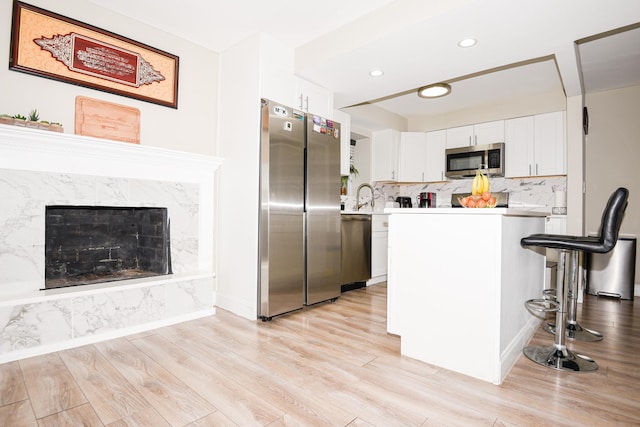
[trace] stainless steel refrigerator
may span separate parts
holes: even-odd
[[[341,255],[340,222],[340,124],[327,119],[302,112],[263,98],[261,106],[260,189],[259,236],[258,317],[264,320],[319,302],[335,299],[340,295]]]

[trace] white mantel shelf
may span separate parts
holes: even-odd
[[[165,181],[198,182],[203,172],[216,170],[222,162],[221,158],[116,141],[6,125],[0,125],[0,168],[66,173],[84,174],[98,176],[116,176],[125,178],[158,179]],[[115,175],[113,168],[114,163],[118,165],[118,171]]]

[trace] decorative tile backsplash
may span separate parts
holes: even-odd
[[[171,224],[172,266],[175,273],[198,271],[198,185],[134,179],[118,179],[67,174],[0,169],[0,192],[3,196],[5,209],[0,210],[0,296],[18,295],[44,288],[45,220],[45,206],[51,205],[167,207]]]
[[[555,202],[554,191],[566,191],[566,176],[550,176],[548,177],[511,178],[494,177],[490,178],[492,192],[509,192],[509,207],[530,209],[551,212]],[[386,201],[394,201],[396,197],[401,196],[411,197],[413,205],[416,206],[416,199],[420,192],[436,192],[437,207],[451,207],[451,195],[455,193],[470,193],[472,178],[444,182],[412,184],[375,183],[375,210],[383,210]],[[355,210],[355,195],[343,196],[346,211]],[[368,191],[362,198],[361,202],[366,202],[370,199]]]

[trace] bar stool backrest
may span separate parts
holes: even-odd
[[[612,250],[616,244],[623,217],[628,201],[629,190],[620,186],[610,197],[602,217],[599,240],[602,245],[592,252],[602,253],[606,253]]]

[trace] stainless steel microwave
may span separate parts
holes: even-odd
[[[491,176],[504,176],[505,143],[493,143],[495,144],[480,145],[447,149],[445,151],[446,159],[445,172],[445,176],[451,178],[461,178],[474,176],[477,170],[480,168]]]

